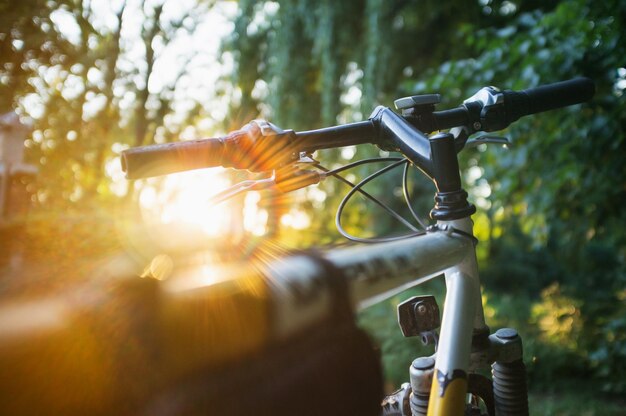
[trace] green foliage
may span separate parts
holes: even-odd
[[[617,298],[624,283],[624,244],[623,237],[624,211],[617,208],[626,195],[616,179],[624,174],[624,103],[621,99],[623,88],[616,83],[620,56],[623,52],[621,21],[625,8],[624,2],[616,2],[599,9],[590,2],[561,2],[550,12],[534,11],[520,14],[505,26],[479,29],[466,26],[467,44],[473,52],[471,59],[445,63],[418,83],[418,87],[447,91],[455,87],[466,88],[463,96],[482,85],[490,83],[516,89],[580,75],[591,76],[596,82],[598,93],[588,109],[575,108],[534,117],[511,128],[509,132],[516,142],[510,152],[487,150],[470,156],[484,171],[483,176],[493,191],[489,199],[491,218],[501,213],[498,226],[506,230],[505,234],[488,242],[489,256],[484,280],[489,287],[535,293],[554,281],[560,281],[562,290],[570,296],[569,305],[579,304],[579,338],[565,351],[559,342],[544,345],[541,340],[548,328],[543,329],[529,342],[539,365],[533,365],[533,379],[563,378],[565,369],[581,376],[593,366],[606,391],[623,392],[622,375],[626,364],[619,342],[607,342],[606,334],[612,326],[619,327],[620,321],[612,316],[623,316],[625,306]],[[559,310],[553,300],[543,299],[544,316],[558,315]],[[589,360],[589,356],[607,359],[602,365],[597,358]],[[578,366],[570,366],[574,354]]]
[[[0,113],[5,113],[14,109],[17,99],[22,95],[34,91],[34,87],[28,83],[28,79],[37,73],[37,64],[53,61],[59,56],[71,48],[71,44],[63,37],[50,19],[50,15],[54,8],[59,6],[56,2],[40,0],[16,3],[7,0],[0,2],[0,46],[0,55],[2,59],[0,90]],[[36,65],[26,65],[30,62]]]
[[[592,366],[596,368],[595,376],[604,381],[604,391],[623,392],[622,375],[626,364],[618,342],[608,342],[605,335],[609,327],[621,325],[615,316],[623,316],[624,306],[617,296],[624,284],[624,235],[614,226],[625,223],[624,212],[616,209],[625,196],[624,189],[614,178],[624,175],[624,105],[616,79],[622,32],[618,17],[624,13],[625,2],[615,2],[600,11],[589,2],[562,2],[552,12],[522,14],[507,28],[481,31],[469,38],[469,44],[482,53],[472,63],[473,68],[488,68],[489,79],[481,80],[515,88],[581,75],[591,76],[596,81],[598,93],[589,110],[574,109],[536,117],[510,130],[517,146],[507,155],[497,154],[497,161],[487,152],[479,154],[478,161],[493,190],[492,209],[518,206],[526,216],[518,218],[514,210],[505,215],[527,230],[529,225],[544,224],[539,235],[526,232],[535,244],[528,248],[528,236],[505,236],[489,243],[493,253],[486,279],[487,284],[495,269],[511,279],[513,287],[521,281],[530,283],[526,289],[538,289],[552,281],[560,281],[564,292],[571,296],[570,306],[580,303],[580,333],[572,352],[578,356],[580,375]],[[544,357],[542,366],[557,374],[565,368],[575,369],[551,352],[554,344],[537,352]],[[600,356],[609,349],[614,353],[603,365],[597,360],[589,361],[588,356]],[[494,63],[507,50],[506,67]],[[567,353],[557,348],[560,357],[567,357]],[[558,309],[549,310],[548,314],[558,314]],[[610,9],[614,16],[603,15]],[[536,137],[533,132],[542,132],[541,137]]]
[[[589,0],[537,2],[533,1],[427,2],[367,0],[363,2],[325,2],[317,9],[306,8],[299,1],[282,1],[265,34],[267,44],[257,66],[238,71],[257,71],[248,80],[262,79],[272,86],[271,111],[265,113],[288,128],[312,128],[335,123],[331,115],[339,115],[342,121],[366,116],[376,102],[389,104],[394,97],[417,93],[440,92],[443,96],[442,108],[454,106],[484,85],[495,85],[507,89],[522,89],[578,76],[592,77],[598,90],[592,103],[523,119],[503,134],[513,138],[514,147],[508,151],[490,148],[464,152],[462,166],[466,166],[470,194],[482,210],[476,217],[478,235],[485,237],[479,249],[484,275],[496,322],[514,322],[527,335],[526,348],[532,363],[530,372],[533,382],[581,376],[591,371],[606,391],[624,393],[624,297],[626,244],[624,230],[626,213],[621,207],[626,195],[623,179],[626,175],[626,109],[623,97],[626,81],[623,58],[626,54],[626,1],[615,0],[600,3]],[[366,226],[380,234],[398,231],[392,223],[368,216],[370,209],[357,202],[347,212],[348,227],[356,230]],[[324,206],[315,206],[313,235],[333,229],[327,213],[337,204],[339,185],[328,185]],[[350,86],[346,81],[354,73],[361,98],[359,107],[342,101],[342,109],[335,105]],[[548,321],[560,315],[565,324],[575,315],[576,335],[555,335]],[[386,332],[380,336],[389,364],[404,353],[387,349],[398,341]],[[371,188],[389,194],[398,180],[390,176]],[[520,300],[515,310],[497,299],[511,292]],[[331,164],[345,161],[336,154],[321,158]],[[373,155],[371,150],[358,149],[354,159]],[[363,315],[373,322],[380,322],[379,311]],[[429,193],[427,185],[418,185],[412,193]]]

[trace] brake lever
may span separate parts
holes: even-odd
[[[244,192],[271,188],[276,186],[276,175],[274,170],[271,177],[267,178],[255,180],[248,180],[240,182],[214,195],[209,199],[209,203],[215,205],[219,204]]]
[[[271,176],[263,179],[242,181],[216,194],[210,198],[209,203],[216,205],[245,192],[273,188],[285,193],[313,184],[317,183],[324,179],[326,176],[318,172],[300,169],[300,167],[304,167],[313,165],[317,162],[309,156],[302,154],[297,162],[290,166],[282,168],[278,170],[273,170]]]
[[[470,147],[476,147],[482,144],[499,144],[506,147],[512,147],[512,142],[506,137],[497,136],[491,135],[485,135],[469,140],[466,142],[465,146]]]

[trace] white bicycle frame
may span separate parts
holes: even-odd
[[[464,412],[467,390],[467,375],[470,369],[470,353],[473,330],[482,331],[486,329],[482,304],[479,279],[470,217],[459,220],[439,223],[436,231],[413,237],[384,243],[356,246],[327,252],[324,257],[344,275],[348,283],[350,300],[356,309],[364,308],[407,289],[444,274],[447,288],[429,405],[429,415],[460,415]],[[320,275],[317,264],[305,256],[294,256],[276,261],[268,266],[267,275],[272,284],[270,290],[275,313],[272,319],[274,332],[270,338],[283,339],[317,320],[328,316],[332,308],[332,295],[329,290],[316,290],[314,299],[305,304],[292,293],[295,279],[300,290],[307,290],[316,287],[314,280]],[[464,235],[453,231],[462,231]]]
[[[442,220],[438,229],[419,236],[368,246],[360,246],[326,253],[324,259],[297,255],[265,264],[259,278],[267,292],[261,293],[271,304],[271,324],[265,341],[284,338],[332,314],[337,287],[323,279],[333,278],[323,263],[327,261],[342,274],[334,277],[345,279],[353,307],[362,307],[444,273],[447,289],[427,415],[460,415],[464,413],[470,371],[491,362],[494,376],[488,392],[471,392],[484,400],[485,406],[506,408],[505,413],[527,414],[525,370],[521,357],[521,340],[513,329],[504,329],[490,337],[484,318],[470,215],[475,211],[462,187],[457,155],[473,133],[499,131],[523,116],[584,102],[593,96],[595,88],[591,79],[579,78],[516,92],[486,86],[457,108],[440,112],[432,111],[440,97],[433,95],[407,97],[395,102],[402,115],[382,106],[377,107],[366,121],[296,133],[292,130],[283,130],[266,122],[252,122],[261,134],[253,139],[259,154],[268,150],[266,162],[278,153],[278,148],[292,159],[279,157],[264,166],[232,159],[232,155],[242,151],[236,136],[176,144],[157,145],[125,151],[122,155],[122,166],[128,178],[140,178],[211,166],[222,166],[261,170],[280,168],[290,162],[296,169],[280,181],[276,178],[276,186],[298,177],[293,189],[317,183],[323,177],[315,172],[308,176],[297,170],[297,155],[307,156],[318,150],[367,143],[399,151],[435,183],[437,190],[431,218]],[[503,142],[484,135],[472,142]],[[477,375],[469,389],[485,382]],[[477,347],[477,355],[471,355],[474,335]],[[239,192],[255,184],[249,183],[233,190]],[[482,350],[483,335],[489,345]],[[373,175],[360,182],[365,184]],[[491,393],[492,398],[481,397]]]
[[[472,236],[472,222],[470,218],[449,222],[439,222],[439,228],[445,230],[394,242],[354,248],[328,254],[327,258],[346,273],[350,284],[353,303],[359,307],[365,307],[408,288],[425,282],[444,273],[447,288],[435,366],[435,373],[429,403],[429,415],[463,414],[467,389],[467,376],[470,364],[470,352],[473,330],[484,330],[486,326],[484,318],[477,265],[474,245],[470,238],[444,231],[458,229]]]

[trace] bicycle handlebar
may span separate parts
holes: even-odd
[[[139,147],[126,150],[121,154],[122,169],[126,174],[126,179],[137,179],[215,166],[222,166],[225,162],[225,138],[213,138],[152,145]]]
[[[585,78],[577,78],[569,80],[541,86],[524,90],[519,92],[511,91],[504,91],[504,97],[510,122],[514,122],[521,117],[560,108],[585,102],[591,99],[595,92],[595,86],[592,80]]]
[[[316,150],[367,143],[403,148],[417,144],[423,149],[414,150],[414,157],[408,157],[413,161],[429,158],[426,133],[465,126],[472,132],[502,130],[521,117],[588,101],[595,94],[594,82],[586,77],[569,80],[519,91],[501,90],[491,87],[484,88],[457,108],[441,111],[433,111],[417,114],[404,114],[400,116],[383,107],[376,108],[369,120],[355,123],[296,133],[290,130],[283,131],[268,123],[260,126],[261,136],[257,138],[251,136],[249,131],[239,131],[224,137],[145,146],[125,150],[121,155],[122,168],[128,179],[136,179],[196,169],[219,166],[256,170],[266,170],[279,168],[298,159],[300,152],[310,153]],[[428,171],[427,163],[419,168]]]
[[[121,154],[121,165],[127,179],[138,179],[204,168],[222,166],[226,167],[249,168],[253,165],[252,157],[258,155],[244,155],[247,149],[239,148],[241,135],[234,137],[228,136],[220,138],[212,138],[144,146],[124,150]],[[371,142],[375,142],[376,132],[375,127],[370,120],[343,125],[296,133],[288,131],[290,143],[284,147],[308,153],[316,150]],[[283,162],[287,157],[277,158]]]

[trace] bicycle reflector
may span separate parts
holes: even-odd
[[[412,297],[398,305],[398,322],[402,332],[405,337],[417,336],[425,332],[430,332],[440,327],[440,316],[439,309],[435,297],[431,295],[417,296]]]

